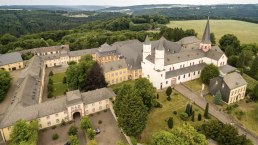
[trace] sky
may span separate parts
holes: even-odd
[[[230,4],[258,4],[258,0],[0,0],[0,5],[101,5],[120,6],[138,5],[149,4],[197,4],[195,5],[204,4]]]

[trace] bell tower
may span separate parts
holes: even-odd
[[[210,31],[209,16],[207,22],[207,23],[205,28],[201,43],[200,44],[200,49],[201,49],[205,52],[209,51],[211,48],[210,32]]]

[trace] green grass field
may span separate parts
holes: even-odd
[[[60,96],[64,95],[67,89],[67,84],[63,84],[63,79],[65,75],[65,73],[56,73],[58,74],[54,74],[51,78],[53,81],[53,91],[54,89],[53,94],[53,96]]]
[[[243,78],[245,79],[248,84],[247,87],[252,90],[255,86],[257,83],[258,85],[258,81],[257,81],[251,77],[246,74],[243,74]]]
[[[233,34],[237,36],[241,42],[242,43],[258,43],[258,24],[234,20],[210,20],[210,26],[211,32],[214,32],[216,39],[218,45],[219,38],[220,39],[223,35],[228,34]],[[201,38],[203,34],[207,20],[188,20],[186,21],[172,21],[166,26],[173,28],[178,27],[184,29],[194,29],[198,34],[198,38]]]
[[[180,127],[185,122],[180,119],[180,113],[185,112],[186,105],[191,102],[188,99],[182,95],[174,90],[173,89],[172,99],[171,101],[167,101],[165,93],[165,91],[159,93],[159,97],[160,96],[158,100],[163,106],[162,108],[155,108],[149,113],[146,127],[142,133],[141,136],[140,142],[145,143],[150,143],[153,134],[161,130],[168,130],[167,121],[169,117],[173,117],[174,123],[174,127]],[[194,126],[202,124],[204,120],[203,121],[204,117],[202,117],[202,121],[197,121],[197,118],[199,113],[203,114],[204,112],[202,109],[197,106],[193,104],[193,109],[195,112],[195,122],[190,121],[192,117],[189,117],[189,121],[185,121]],[[173,114],[174,111],[177,111],[177,115]],[[212,116],[210,117],[214,119]]]

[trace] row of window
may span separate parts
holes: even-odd
[[[126,74],[127,71],[126,70],[122,71],[123,70],[120,71],[115,73],[111,73],[110,76],[115,77],[113,76],[118,76],[118,74],[123,75],[121,74]],[[108,76],[109,76],[109,75],[108,74]]]
[[[107,99],[99,102],[97,103],[101,105],[103,101],[104,104],[104,101],[106,101],[107,104],[109,101],[108,99]],[[95,106],[96,103],[93,103],[90,105]],[[85,108],[88,108],[88,105],[85,105]]]
[[[92,110],[93,114],[94,112],[103,110],[104,107],[100,106],[99,107],[97,111],[97,108],[92,108],[91,112]],[[85,113],[88,114],[89,114],[89,110],[85,110]],[[109,108],[109,104],[107,104],[105,109]]]
[[[235,90],[231,92],[231,96],[233,95],[237,95],[236,94],[241,92],[245,90],[245,87],[241,87],[240,89]]]

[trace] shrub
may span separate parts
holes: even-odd
[[[133,145],[137,145],[137,141],[135,137],[131,136],[130,137],[131,142]]]
[[[98,124],[102,124],[102,120],[100,120],[99,119]]]
[[[52,135],[52,140],[57,140],[59,137],[60,136],[56,133]]]
[[[66,84],[67,80],[66,82],[66,77],[64,77],[63,80],[63,84]]]
[[[162,108],[162,104],[160,102],[156,101],[155,100],[153,106],[156,108]]]
[[[51,127],[51,129],[55,129],[57,127],[55,125]]]
[[[170,86],[166,89],[166,93],[167,97],[171,97],[170,96],[172,92],[172,88]]]
[[[157,99],[159,99],[159,94],[157,92]]]
[[[199,112],[198,117],[198,121],[201,121],[202,120],[202,116]]]
[[[85,116],[81,118],[80,125],[81,129],[87,131],[87,129],[92,128],[92,125],[88,117],[86,116]]]
[[[171,101],[171,97],[170,96],[166,98],[168,99],[166,100]]]
[[[235,112],[236,116],[238,120],[242,120],[242,118],[245,114],[246,113],[241,110],[239,110]]]
[[[195,120],[195,110],[194,112],[193,110],[192,115],[191,121],[194,122]]]
[[[61,125],[62,126],[66,125],[66,123],[62,118]]]
[[[69,136],[76,135],[78,131],[78,128],[75,126],[73,125],[69,128],[68,133]]]
[[[173,114],[176,115],[177,115],[177,111],[173,111]]]
[[[50,71],[49,76],[53,76],[54,75],[52,71]]]
[[[171,117],[170,116],[167,122],[169,129],[172,129],[173,127],[173,118]]]
[[[90,128],[86,130],[88,131],[86,132],[90,140],[93,140],[94,139],[96,134],[95,133],[93,130],[93,129]]]
[[[187,113],[183,112],[180,114],[180,118],[184,121],[187,121],[189,116],[188,115]]]

